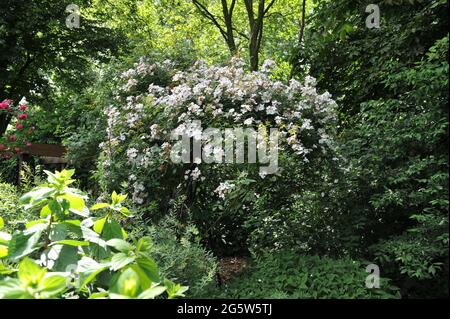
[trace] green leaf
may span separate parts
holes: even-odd
[[[125,207],[121,207],[119,211],[121,213],[125,216],[127,217],[131,217],[130,212],[129,214],[129,209]]]
[[[15,299],[32,298],[32,297],[26,290],[21,287],[20,282],[18,279],[9,277],[4,280],[0,282],[0,299]]]
[[[184,292],[186,292],[189,288],[190,287],[184,286],[179,285],[181,284],[176,284],[171,281],[167,279],[164,282],[164,284],[167,288],[168,298],[171,299],[178,297],[185,297]]]
[[[65,216],[67,213],[67,202],[62,201],[61,203],[57,201],[52,199],[53,200],[49,200],[48,205],[52,213],[56,220],[63,220],[67,217]]]
[[[115,291],[122,295],[130,297],[135,297],[137,294],[138,289],[140,285],[140,280],[138,275],[135,271],[130,268],[128,268],[121,274],[115,286]]]
[[[111,270],[116,271],[123,268],[127,265],[135,261],[135,257],[131,257],[123,253],[117,253],[112,256],[110,264],[111,266]]]
[[[49,197],[57,191],[56,189],[49,187],[39,187],[25,194],[19,199],[19,203],[23,205],[28,204],[30,205],[30,207],[37,204],[43,200],[48,198]]]
[[[107,220],[106,217],[105,218],[97,219],[99,220],[95,221],[93,228],[94,230],[97,234],[101,234],[103,230],[106,220]]]
[[[114,238],[107,241],[107,245],[112,247],[119,251],[124,252],[128,252],[132,250],[133,248],[133,246],[129,243],[124,240],[115,238]]]
[[[8,247],[3,245],[0,245],[0,258],[3,258],[7,256],[8,254]]]
[[[4,228],[4,221],[2,217],[0,217],[0,230]]]
[[[103,299],[107,297],[108,297],[108,293],[107,291],[104,291],[100,292],[92,293],[89,297],[89,299]]]
[[[48,204],[43,207],[42,208],[40,212],[40,216],[41,218],[45,218],[52,213],[52,212]]]
[[[81,211],[85,208],[85,202],[82,195],[76,194],[70,192],[66,192],[65,194],[58,196],[58,198],[66,199],[70,204],[70,208]]]
[[[88,257],[82,257],[82,258],[78,263],[77,271],[80,275],[80,285],[79,289],[83,288],[92,281],[93,281],[98,274],[105,270],[109,268],[109,264],[101,264],[97,262],[93,259]]]
[[[155,286],[144,291],[140,294],[139,294],[137,298],[140,299],[153,299],[158,296],[165,292],[167,288],[163,286]]]
[[[33,233],[19,232],[13,234],[8,244],[8,258],[11,258],[13,260],[17,260],[21,258],[30,254],[39,248],[39,241],[41,236],[44,229],[41,229]]]
[[[113,191],[111,197],[113,206],[114,205],[116,204],[119,203],[119,198],[118,194],[114,191]]]
[[[50,298],[55,297],[59,295],[64,292],[67,288],[67,281],[66,277],[57,274],[47,273],[44,278],[39,284],[38,288],[41,296],[41,298]]]
[[[45,219],[39,219],[37,220],[31,221],[26,223],[25,226],[26,229],[29,229],[38,224],[46,223],[49,221]]]
[[[153,282],[159,282],[160,278],[158,268],[156,264],[151,258],[147,257],[139,257],[135,259],[137,264],[142,269],[149,279]]]
[[[88,241],[70,240],[59,240],[61,241],[57,241],[50,244],[50,246],[59,244],[63,245],[76,246],[89,246],[89,242]]]
[[[25,258],[19,263],[18,278],[23,285],[28,286],[33,286],[38,285],[48,270],[42,268],[29,258]]]
[[[104,203],[99,203],[94,205],[89,209],[92,210],[96,210],[108,207],[110,206],[110,204]]]
[[[106,240],[111,240],[109,239],[117,238],[122,239],[126,237],[126,235],[123,231],[122,228],[119,223],[113,220],[109,219],[108,219],[106,223],[104,224],[103,229],[101,233],[102,238]]]
[[[79,259],[78,254],[78,249],[76,246],[62,245],[54,245],[44,252],[45,256],[49,262],[47,267],[53,271],[60,271],[64,272],[67,271],[69,266],[76,265]]]

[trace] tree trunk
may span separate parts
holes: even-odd
[[[11,119],[11,117],[6,114],[0,114],[0,139],[3,136],[9,123]]]
[[[222,9],[225,23],[226,31],[226,35],[225,39],[228,47],[232,56],[233,56],[237,53],[237,49],[234,37],[233,30],[232,16],[236,0],[232,0],[231,6],[229,10],[228,7],[227,0],[222,0]]]
[[[302,42],[303,42],[305,25],[306,5],[306,0],[302,0],[302,15],[300,24],[300,28],[298,42],[298,46],[300,50],[301,48]],[[299,64],[298,60],[294,60],[297,59],[294,57],[289,77],[289,79],[292,79],[296,70],[298,69]]]

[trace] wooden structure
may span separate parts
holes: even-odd
[[[29,146],[24,148],[23,152],[19,156],[19,160],[18,167],[19,171],[18,178],[18,184],[20,184],[21,179],[20,172],[22,171],[22,167],[24,159],[28,156],[34,156],[39,157],[42,164],[47,165],[56,165],[59,170],[64,169],[68,162],[64,157],[67,151],[65,147],[61,145],[45,144],[34,143]]]

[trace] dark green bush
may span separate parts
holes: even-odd
[[[0,215],[4,220],[6,229],[10,231],[17,229],[23,228],[25,224],[29,219],[31,215],[19,207],[19,201],[20,195],[16,187],[16,186],[6,183],[0,181]]]
[[[199,232],[194,225],[183,225],[175,219],[171,217],[167,217],[157,225],[150,227],[146,235],[152,242],[150,253],[157,263],[163,276],[184,285],[189,286],[190,297],[194,297],[201,296],[205,288],[213,284],[215,279],[217,264],[215,257],[200,244]]]
[[[347,258],[339,259],[334,259],[327,257],[300,255],[296,253],[287,251],[282,251],[277,253],[265,254],[255,260],[254,265],[224,287],[217,289],[211,297],[226,298],[323,298],[330,299],[341,298],[346,299],[363,298],[399,298],[398,288],[392,285],[388,279],[380,278],[380,288],[366,288],[366,278],[369,273],[365,271],[366,265],[361,262]]]

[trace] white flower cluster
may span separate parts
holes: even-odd
[[[225,182],[221,182],[220,184],[214,191],[221,199],[225,199],[226,195],[233,190],[236,186],[235,184],[227,181]]]
[[[116,95],[116,105],[108,107],[105,111],[108,123],[107,131],[108,141],[99,145],[105,153],[110,155],[110,161],[121,157],[138,177],[144,181],[147,175],[145,169],[154,165],[160,167],[162,155],[166,158],[172,147],[172,142],[166,133],[172,131],[176,134],[187,134],[197,140],[202,139],[202,128],[191,124],[200,121],[212,127],[273,127],[279,130],[281,139],[278,150],[289,152],[299,157],[299,163],[308,163],[312,152],[324,153],[333,148],[333,127],[336,120],[336,104],[329,93],[318,94],[316,87],[316,80],[308,76],[301,82],[294,80],[284,83],[270,78],[270,72],[274,67],[274,61],[264,61],[260,72],[245,72],[244,67],[244,60],[234,57],[228,66],[211,66],[201,60],[185,71],[176,71],[170,61],[152,64],[142,58],[133,67],[122,74],[124,84]],[[140,81],[164,72],[173,75],[171,84],[166,87],[147,82],[142,86]],[[201,170],[197,167],[183,176],[187,179],[202,181]],[[225,183],[216,189],[220,197],[224,197],[230,185]],[[130,89],[137,86],[149,88],[146,92],[140,92],[136,95],[129,94]],[[214,155],[220,157],[220,149],[209,149]],[[120,155],[110,154],[111,150],[116,150]]]

